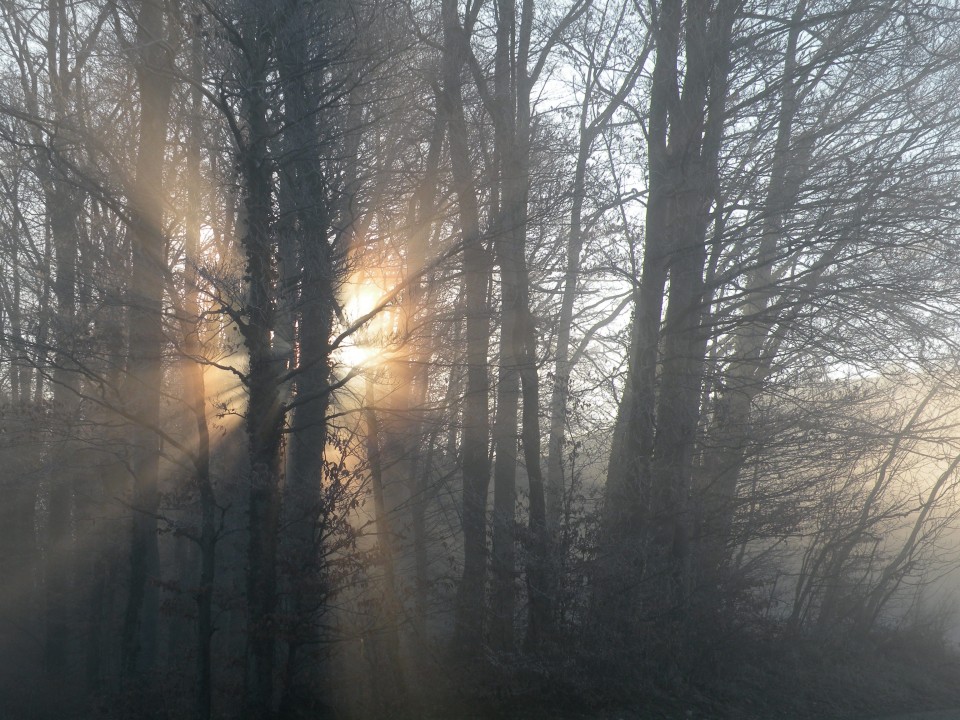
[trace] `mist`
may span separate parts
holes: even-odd
[[[960,7],[955,2],[795,0],[124,0],[1,0],[0,26],[0,717],[21,719],[423,719],[862,718],[960,707],[960,105]]]

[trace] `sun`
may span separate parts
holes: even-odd
[[[391,338],[396,332],[396,312],[392,304],[387,304],[360,328],[346,339],[337,352],[340,361],[349,368],[364,369],[380,364],[388,350]],[[354,274],[348,282],[342,286],[344,325],[348,327],[380,307],[395,285],[384,272],[361,270]]]

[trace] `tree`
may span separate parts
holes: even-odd
[[[625,590],[644,577],[666,577],[665,586],[656,591],[665,607],[681,608],[688,592],[691,530],[687,501],[696,439],[706,336],[701,323],[708,230],[718,191],[719,154],[724,130],[732,28],[741,4],[725,1],[692,5],[669,1],[657,7],[653,22],[655,56],[647,128],[649,177],[643,266],[635,300],[627,383],[618,412],[606,489],[603,552],[614,566],[601,575],[603,597],[598,606],[604,622],[620,623],[627,609],[622,598],[633,595]],[[606,598],[621,597],[615,610]],[[661,325],[665,296],[667,300],[663,329]],[[669,296],[664,294],[669,273]]]
[[[488,361],[490,317],[487,286],[491,260],[481,233],[478,197],[471,164],[460,77],[468,60],[469,49],[467,42],[475,17],[468,16],[465,26],[461,27],[456,0],[444,0],[441,7],[444,48],[441,106],[447,117],[449,149],[463,245],[464,285],[466,315],[467,377],[462,409],[463,427],[460,451],[463,480],[463,498],[462,521],[464,540],[463,575],[458,589],[456,643],[467,658],[479,656],[482,637],[484,596],[486,580],[486,511],[490,474],[488,451],[489,433],[489,390]]]
[[[131,471],[133,478],[133,530],[130,559],[131,577],[123,630],[122,664],[125,676],[130,680],[143,678],[152,672],[157,651],[159,600],[157,581],[160,575],[157,530],[160,448],[156,430],[160,425],[160,390],[162,383],[162,357],[166,344],[162,314],[164,275],[167,264],[166,240],[163,229],[162,191],[168,117],[172,88],[165,38],[166,19],[160,6],[149,0],[139,7],[136,42],[140,55],[137,65],[137,82],[140,102],[139,141],[131,199],[133,223],[129,340],[130,356],[127,382],[128,413],[134,420],[131,441]]]

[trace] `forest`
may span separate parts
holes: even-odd
[[[0,716],[14,720],[242,720],[774,718],[843,717],[925,703],[960,704],[960,282],[960,3],[947,0],[0,0]]]

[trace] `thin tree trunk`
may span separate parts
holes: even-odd
[[[733,335],[733,351],[724,387],[717,404],[713,449],[705,463],[709,476],[707,486],[700,489],[705,508],[701,525],[701,574],[715,579],[728,559],[727,554],[736,502],[737,484],[746,458],[751,405],[763,386],[765,369],[770,365],[763,352],[775,320],[767,310],[773,291],[773,264],[779,252],[784,216],[796,198],[789,186],[788,173],[798,173],[796,151],[792,144],[793,126],[798,109],[796,51],[807,3],[801,0],[794,11],[788,36],[784,62],[783,85],[770,178],[765,199],[765,214],[760,242],[752,268],[748,274],[745,293],[744,321],[735,328]]]
[[[502,270],[516,261],[511,252],[505,259],[498,250],[502,279],[501,345],[497,389],[496,413],[492,432],[495,455],[494,470],[494,491],[492,569],[492,584],[490,642],[494,649],[506,652],[512,651],[514,642],[515,572],[516,481],[517,469],[518,421],[517,416],[520,397],[520,384],[515,345],[517,341],[517,289],[514,282],[508,282],[504,276],[514,272]]]
[[[563,461],[571,367],[570,348],[574,306],[579,290],[580,269],[584,240],[583,209],[586,198],[586,180],[587,166],[594,143],[633,89],[643,70],[650,48],[646,46],[620,87],[601,112],[588,124],[595,89],[594,80],[586,86],[580,114],[579,142],[573,182],[573,192],[566,250],[565,269],[560,310],[557,321],[554,381],[551,390],[546,492],[547,525],[552,540],[558,528],[565,485]]]
[[[216,568],[216,549],[218,532],[216,525],[216,499],[210,471],[210,436],[206,410],[206,391],[203,366],[202,309],[199,291],[201,254],[200,239],[201,222],[200,197],[202,180],[200,171],[202,131],[201,116],[203,105],[200,86],[202,58],[202,30],[199,15],[193,19],[190,38],[191,52],[190,74],[193,84],[190,94],[190,120],[186,161],[187,191],[185,258],[186,269],[184,307],[180,317],[184,356],[183,363],[184,389],[188,405],[196,427],[196,444],[194,448],[195,481],[200,500],[200,531],[198,541],[200,553],[200,577],[195,596],[197,607],[196,641],[197,645],[197,677],[196,720],[209,720],[212,713],[212,640],[214,632],[213,609],[213,596]]]
[[[404,336],[407,343],[412,343],[409,360],[403,363],[401,383],[403,390],[401,408],[414,420],[409,430],[400,437],[405,456],[404,469],[409,490],[414,553],[415,579],[415,628],[418,640],[421,644],[426,642],[426,610],[429,579],[429,564],[426,531],[426,509],[428,501],[428,481],[431,464],[429,458],[422,457],[424,434],[423,411],[429,388],[430,371],[429,362],[434,349],[431,345],[432,334],[428,328],[418,328],[417,318],[422,309],[430,287],[430,282],[413,282],[405,296],[402,310],[405,324]],[[425,265],[432,229],[435,223],[436,203],[440,159],[446,127],[446,119],[438,97],[433,129],[423,179],[418,190],[415,206],[415,230],[411,238],[407,276],[421,272]]]

